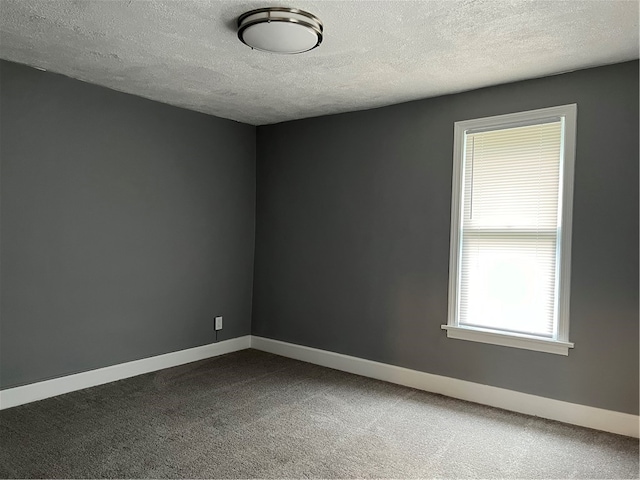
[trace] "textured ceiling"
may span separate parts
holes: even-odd
[[[86,0],[82,1],[32,0],[0,0],[0,57],[155,100],[251,124],[265,124],[307,117],[369,108],[638,58],[638,2],[609,0],[581,1],[434,0],[417,2],[399,1],[208,1]],[[236,38],[235,19],[249,9],[280,5],[302,8],[320,17],[325,25],[325,38],[320,48],[301,55],[284,56],[252,51]]]

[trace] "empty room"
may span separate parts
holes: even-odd
[[[639,478],[639,1],[426,0],[422,1],[0,0],[0,478]]]

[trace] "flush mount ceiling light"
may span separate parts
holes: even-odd
[[[323,26],[321,21],[310,13],[294,8],[273,7],[249,11],[238,18],[238,38],[251,48],[268,52],[284,54],[294,54],[309,51],[321,44],[323,36]]]

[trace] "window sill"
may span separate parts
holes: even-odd
[[[524,349],[568,356],[569,349],[574,347],[574,343],[548,339],[549,340],[532,337],[524,335],[505,333],[473,328],[447,325],[442,325],[441,328],[447,331],[448,338],[451,338],[484,343]]]

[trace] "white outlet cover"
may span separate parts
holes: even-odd
[[[223,317],[221,316],[217,316],[219,317],[215,317],[215,330],[221,330],[223,327]]]

